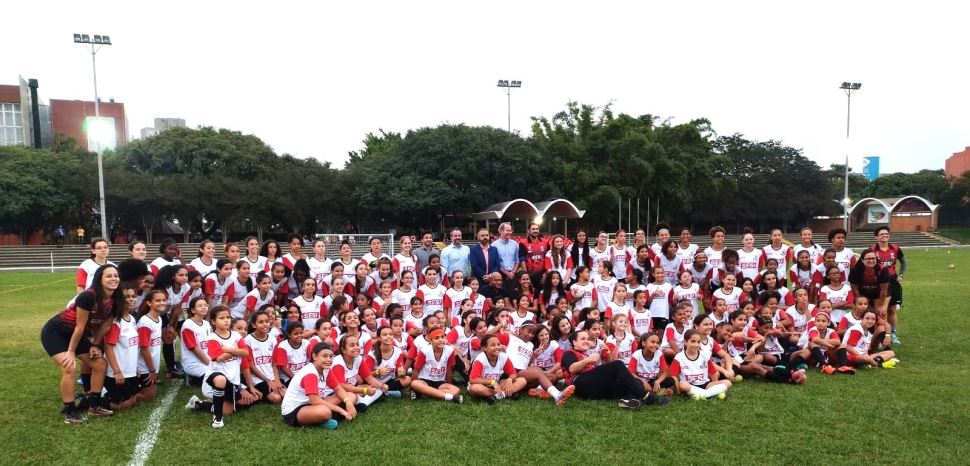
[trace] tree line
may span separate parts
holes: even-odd
[[[615,114],[609,105],[599,107],[571,103],[553,117],[534,117],[530,135],[524,136],[496,128],[448,124],[396,133],[366,134],[360,150],[349,153],[349,160],[339,169],[316,159],[279,155],[256,136],[207,127],[170,129],[104,154],[106,208],[111,236],[133,232],[150,241],[159,233],[163,220],[178,220],[186,241],[204,236],[220,239],[269,232],[376,232],[396,228],[400,231],[466,225],[470,214],[496,202],[518,198],[536,201],[567,197],[587,213],[580,223],[595,228],[615,228],[618,202],[625,199],[660,200],[663,220],[704,230],[708,225],[797,228],[815,216],[841,213],[844,164],[821,168],[798,149],[773,140],[755,141],[738,134],[719,136],[706,118],[677,124],[653,115]],[[28,236],[33,231],[65,224],[99,230],[96,156],[68,144],[51,151],[0,146],[0,231]],[[946,215],[970,219],[970,175],[948,181],[941,170],[923,170],[915,174],[893,173],[870,182],[857,173],[850,174],[851,199],[917,194],[944,205]]]

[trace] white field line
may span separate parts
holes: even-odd
[[[183,383],[179,382],[167,391],[159,404],[152,412],[144,429],[139,436],[129,466],[142,466],[146,463],[157,440],[161,424],[175,399],[182,384]]]

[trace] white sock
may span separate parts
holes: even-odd
[[[369,395],[365,396],[358,396],[357,402],[366,405],[364,406],[369,406],[377,400],[382,394],[382,390],[377,390]]]
[[[710,395],[708,390],[699,387],[693,386],[690,387],[689,395],[693,396],[694,395],[699,395],[704,398],[708,398],[712,395]]]
[[[557,400],[560,398],[561,394],[560,390],[558,390],[555,386],[551,386],[546,390],[553,398]]]
[[[717,384],[707,390],[709,397],[713,397],[718,395],[718,394],[726,392],[729,388],[725,385],[721,384]]]
[[[454,397],[451,393],[446,393],[444,399],[446,401],[452,401]]]

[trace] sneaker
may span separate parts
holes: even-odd
[[[483,398],[484,403],[488,405],[493,405],[497,403],[498,399],[493,395],[494,396],[489,396],[485,398]]]
[[[820,372],[821,372],[828,375],[834,375],[836,371],[836,370],[833,366],[829,365],[825,365],[821,367]]]
[[[211,425],[214,428],[222,428],[224,427],[224,423],[223,419],[213,416],[213,419]]]
[[[726,392],[721,392],[715,397],[719,400],[723,400],[726,399]]]
[[[558,398],[556,399],[555,404],[558,406],[563,406],[570,397],[571,397],[575,390],[575,385],[570,385],[562,390]],[[545,391],[542,392],[548,395]]]
[[[892,334],[891,339],[892,346],[893,345],[901,345],[901,342],[895,334]]]
[[[808,367],[808,365],[804,363],[800,363],[802,364],[798,364],[795,368],[796,371],[801,370],[807,369]]]
[[[462,395],[458,395],[454,397],[453,398],[451,401],[456,404],[462,404],[463,402],[463,397]]]
[[[634,399],[620,399],[618,403],[619,407],[624,409],[637,410],[640,408],[641,404],[640,400]]]
[[[419,395],[415,390],[411,389],[410,392],[410,396],[409,396],[411,400],[417,400],[419,397]]]
[[[855,369],[849,366],[842,366],[837,369],[837,373],[849,375],[854,375],[856,371],[855,370]]]
[[[337,420],[333,419],[330,419],[325,422],[319,425],[322,427],[327,430],[335,430],[338,426],[339,424]]]
[[[390,390],[384,395],[389,398],[394,398],[398,399],[402,398],[402,392],[397,390]]]
[[[501,393],[495,393],[497,394],[493,395],[496,400],[501,400],[505,398],[505,394]]]
[[[198,403],[202,402],[201,401],[196,395],[192,395],[184,407],[186,411],[192,411],[196,409]]]
[[[78,425],[84,422],[84,418],[75,408],[70,410],[63,410],[65,424],[74,425]]]
[[[95,406],[88,409],[88,414],[98,416],[111,416],[115,413],[111,410],[102,406]]]
[[[659,396],[649,391],[646,396],[641,400],[641,405],[650,405],[661,406],[665,405],[669,403],[669,398],[663,396]]]
[[[891,369],[895,368],[896,364],[896,362],[892,359],[884,361],[881,365],[881,367],[887,369]]]
[[[901,361],[899,359],[894,357],[895,358],[891,358],[891,362],[892,361],[897,364]]]

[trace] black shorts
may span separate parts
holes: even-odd
[[[188,385],[197,387],[201,387],[203,380],[203,376],[192,376],[188,374],[185,374],[185,380]]]
[[[232,402],[234,409],[241,398],[241,387],[227,382],[227,385],[224,389],[224,400]],[[226,376],[219,372],[214,372],[204,379],[203,393],[208,399],[211,393],[207,393],[207,389],[214,391],[216,387],[211,383],[216,376]]]
[[[295,427],[302,427],[297,418],[298,412],[304,408],[310,406],[309,404],[304,404],[297,407],[287,414],[283,414],[282,416],[284,423],[290,426]]]
[[[901,306],[903,298],[903,292],[901,284],[895,279],[891,279],[889,283],[889,291],[890,297],[889,306]]]
[[[107,396],[110,402],[115,404],[119,404],[131,398],[139,392],[140,388],[137,376],[126,378],[123,384],[117,384],[114,378],[105,376],[104,387],[107,392]]]
[[[271,392],[267,381],[263,381],[252,386],[263,395],[261,399],[265,401],[270,393]]]
[[[136,376],[139,390],[154,386],[156,383],[148,383],[148,378],[150,374],[139,374]],[[157,376],[156,379],[157,381]]]
[[[54,316],[46,322],[41,331],[40,335],[42,346],[50,357],[67,351],[73,334],[74,329],[64,325],[59,316]],[[86,330],[82,335],[75,350],[75,355],[80,355],[87,354],[90,350],[91,344],[89,339],[91,335]]]
[[[432,388],[436,389],[440,389],[441,386],[447,382],[443,381],[432,381],[424,379],[418,379],[424,382],[429,386]]]

